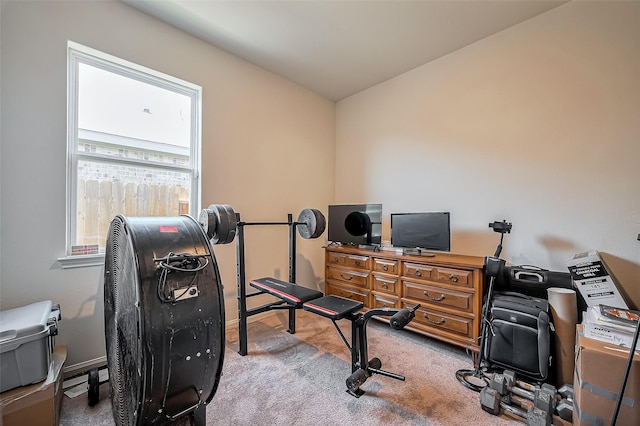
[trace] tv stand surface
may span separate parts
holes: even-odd
[[[435,253],[430,252],[423,249],[418,248],[414,248],[412,249],[403,249],[403,254],[408,255],[413,255],[427,257],[434,257]]]
[[[380,251],[380,246],[376,245],[372,245],[364,244],[358,246],[358,249],[363,250],[372,251],[376,252]]]
[[[363,302],[364,309],[383,308],[411,308],[419,304],[423,305],[416,313],[414,320],[407,325],[406,329],[478,352],[481,321],[482,299],[485,284],[484,267],[484,257],[439,252],[426,256],[419,254],[408,254],[384,250],[374,251],[345,246],[327,246],[325,253],[325,294],[331,294]]]

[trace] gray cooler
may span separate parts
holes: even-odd
[[[21,307],[0,312],[0,392],[35,383],[45,380],[48,374],[54,343],[54,337],[57,333],[57,322],[60,318],[60,307],[49,301],[43,301]]]

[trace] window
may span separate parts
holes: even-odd
[[[201,87],[102,53],[69,41],[68,50],[68,85],[67,256],[103,253],[110,223],[116,214],[128,216],[173,216],[181,214],[193,214],[199,209],[200,179],[200,133]]]

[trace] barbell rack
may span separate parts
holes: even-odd
[[[278,309],[288,309],[288,332],[295,335],[296,322],[295,307],[286,304],[284,300],[275,301],[261,306],[249,309],[247,307],[247,298],[264,294],[266,293],[258,291],[247,295],[246,280],[245,255],[245,233],[244,228],[247,226],[280,226],[285,225],[289,227],[288,281],[295,284],[296,276],[296,227],[299,223],[293,221],[293,215],[289,212],[287,222],[245,222],[241,221],[240,213],[235,213],[237,224],[236,246],[238,303],[238,312],[239,324],[238,328],[239,336],[239,348],[238,353],[243,356],[248,353],[247,323],[248,317],[271,310]]]

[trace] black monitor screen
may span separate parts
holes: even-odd
[[[450,212],[423,212],[421,213],[399,213],[391,214],[391,242],[394,247],[443,251],[450,251]]]
[[[382,204],[357,204],[355,205],[330,205],[328,208],[328,239],[330,242],[356,246],[365,245],[373,245],[378,246],[381,244],[382,228]]]

